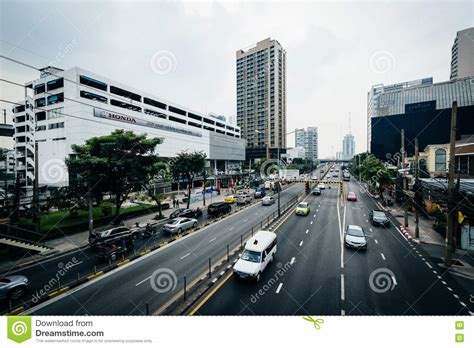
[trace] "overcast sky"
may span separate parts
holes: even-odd
[[[366,118],[367,92],[372,85],[380,83],[387,84],[432,76],[436,83],[449,79],[451,47],[457,31],[474,25],[473,2],[391,1],[355,2],[314,1],[306,2],[247,2],[71,1],[55,2],[1,0],[0,53],[38,67],[53,64],[64,69],[78,66],[201,112],[213,112],[229,116],[236,115],[235,52],[268,37],[277,39],[287,51],[287,113],[288,131],[298,127],[317,126],[319,130],[320,157],[328,157],[341,150],[343,135],[349,131],[349,113],[356,142],[356,152],[366,151]],[[38,77],[34,71],[1,61],[1,76],[22,83]],[[2,99],[20,100],[24,91],[1,83]],[[288,136],[288,146],[294,146],[294,136]]]

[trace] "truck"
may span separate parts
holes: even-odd
[[[300,174],[298,169],[280,169],[279,172],[279,178],[282,179],[298,179]]]
[[[343,181],[350,181],[350,174],[348,172],[344,172],[343,175]]]

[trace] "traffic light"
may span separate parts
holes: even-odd
[[[308,194],[310,193],[310,189],[309,182],[305,182],[305,193]]]

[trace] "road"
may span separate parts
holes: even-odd
[[[373,227],[368,219],[369,212],[379,207],[357,182],[352,179],[344,183],[345,193],[352,191],[358,195],[358,202],[348,202],[339,197],[336,187],[324,190],[321,196],[308,196],[306,200],[311,204],[311,213],[306,217],[293,215],[277,230],[278,240],[278,249],[275,260],[264,273],[259,283],[242,281],[231,275],[217,285],[218,289],[207,301],[201,301],[195,309],[197,315],[375,315],[469,315],[469,296],[446,271],[429,258],[417,244],[407,241],[393,223],[388,227]],[[355,224],[363,227],[368,237],[368,247],[366,251],[349,250],[343,246],[343,231],[348,224]]]
[[[226,255],[227,244],[232,248],[240,243],[241,235],[249,232],[250,226],[257,226],[263,218],[275,213],[278,205],[268,206],[258,205],[244,209],[194,233],[184,237],[164,247],[150,253],[126,265],[107,273],[103,276],[87,283],[42,304],[29,311],[37,315],[59,315],[63,314],[90,315],[105,315],[109,314],[132,315],[144,315],[147,302],[151,309],[155,310],[165,303],[177,293],[182,291],[185,275],[188,282],[203,275],[207,270],[209,258],[214,262]],[[156,291],[152,289],[151,278],[152,274],[158,270],[167,271],[176,276],[176,282],[171,277],[173,288],[163,293],[161,288]],[[282,206],[303,191],[303,184],[293,184],[281,193]],[[43,273],[38,275],[45,284],[48,280],[48,275]],[[58,269],[54,265],[44,265],[45,270]]]

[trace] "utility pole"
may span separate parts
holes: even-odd
[[[359,184],[361,181],[361,167],[360,158],[360,154],[358,154],[358,167],[359,171],[358,169],[359,175]]]
[[[88,216],[89,224],[88,222],[89,235],[91,235],[93,230],[93,209],[91,193],[90,189],[90,185],[88,185],[88,191],[87,195],[88,203]]]
[[[206,175],[206,168],[204,168],[203,179],[203,206],[206,206],[206,180],[207,182]],[[212,196],[212,192],[211,190],[211,194]]]
[[[35,145],[34,163],[35,169],[34,167],[35,176],[33,184],[33,202],[35,221],[35,231],[36,233],[40,233],[40,217],[41,219],[40,210],[38,192],[39,181],[39,177],[38,162],[39,162],[38,155],[38,143],[35,139],[34,145]]]
[[[447,225],[446,240],[447,238],[446,251],[445,264],[448,268],[452,263],[453,239],[455,223],[456,215],[455,217],[454,186],[455,158],[455,148],[457,120],[457,102],[453,100],[452,108],[451,121],[450,144],[449,160],[448,183],[448,206]]]
[[[403,198],[404,218],[404,223],[405,227],[408,227],[408,218],[407,203],[407,199],[405,191],[405,170],[404,166],[405,162],[405,138],[404,129],[401,129],[401,153],[402,157],[401,164],[401,168],[402,174],[401,172],[402,180],[402,188]]]
[[[414,167],[415,187],[417,191],[419,188],[418,182],[419,176],[419,167],[418,169],[419,163],[419,151],[418,138],[415,138],[415,158]],[[415,201],[414,199],[415,205],[415,238],[419,239],[419,212],[416,199]],[[415,192],[416,196],[417,192]]]

